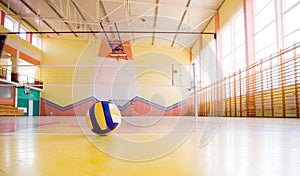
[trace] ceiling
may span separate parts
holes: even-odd
[[[118,30],[122,41],[130,40],[132,44],[139,41],[150,43],[153,45],[161,44],[173,46],[188,47],[192,46],[197,38],[196,34],[180,34],[175,32],[202,32],[204,28],[214,15],[224,0],[87,0],[2,0],[0,1],[14,13],[19,13],[20,17],[40,32],[51,32],[66,36],[60,32],[70,32],[70,34],[80,38],[93,35],[97,37],[108,38],[111,40],[119,40],[119,35],[115,32]],[[107,36],[103,33],[78,33],[81,32],[92,32],[103,31],[103,29],[107,32]],[[158,33],[160,32],[174,32],[172,33]],[[102,23],[103,27],[101,27],[100,22]],[[152,33],[154,31],[157,33]]]

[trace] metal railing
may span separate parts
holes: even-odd
[[[1,79],[5,79],[6,81],[7,77],[7,68],[0,66],[0,77]]]
[[[226,77],[220,81],[209,85],[200,89],[199,94],[200,103],[199,106],[199,115],[208,116],[215,114],[227,117],[236,117],[240,116],[249,117],[295,117],[299,118],[299,107],[300,71],[300,54],[299,56],[300,42],[292,46],[282,50],[244,69],[234,73]]]
[[[40,80],[36,78],[23,74],[18,74],[18,82],[20,85],[24,85],[32,87],[43,88],[43,81]],[[11,70],[9,69],[4,66],[0,66],[0,79],[3,79],[9,81],[13,81],[10,74],[11,74]]]

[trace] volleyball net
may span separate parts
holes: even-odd
[[[131,60],[122,60],[99,58],[95,64],[75,65],[18,65],[18,87],[24,86],[24,91],[27,94],[35,90],[40,91],[40,95],[43,105],[44,115],[56,115],[56,109],[60,111],[57,115],[63,115],[68,109],[82,106],[86,108],[87,105],[94,101],[103,100],[114,102],[121,110],[123,115],[130,115],[134,116],[143,115],[191,115],[194,108],[192,96],[193,92],[193,84],[192,65],[172,64],[136,64]],[[3,65],[1,66],[5,71],[5,75],[1,78],[9,81],[12,79],[10,72],[11,65]],[[77,113],[75,109],[75,114],[83,114],[83,110]],[[27,90],[28,86],[31,90]]]

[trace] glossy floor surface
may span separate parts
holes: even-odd
[[[226,118],[210,117],[195,119],[191,117],[124,117],[121,125],[117,132],[108,136],[98,136],[88,132],[84,124],[84,117],[0,117],[0,176],[52,176],[59,175],[98,176],[115,175],[119,176],[134,175],[142,176],[153,175],[165,175],[180,176],[187,175],[232,176],[236,175],[240,176],[295,175],[300,175],[300,119],[235,118]]]

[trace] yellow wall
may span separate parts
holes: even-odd
[[[223,4],[221,8],[219,10],[220,26],[220,28],[224,27],[228,22],[234,15],[242,6],[243,4],[243,0],[226,0]]]
[[[194,57],[196,57],[199,55],[200,49],[200,45],[199,40],[197,40],[194,45],[193,45],[191,49],[192,51],[192,60],[196,58]]]
[[[73,103],[73,99],[72,92],[74,76],[74,70],[76,69],[76,65],[78,61],[82,55],[84,50],[87,46],[87,41],[83,41],[74,37],[70,37],[66,39],[61,39],[43,38],[43,42],[42,51],[43,49],[42,62],[43,66],[41,69],[41,76],[43,81],[45,85],[41,95],[42,97],[55,103],[61,106],[65,106]]]
[[[50,36],[49,38],[47,37],[43,37],[43,42],[42,49],[43,53],[42,58],[42,62],[44,65],[47,64],[76,64],[77,60],[79,57],[83,49],[87,43],[86,41],[79,40],[78,38],[72,37],[60,39],[61,38],[55,38]]]
[[[70,39],[64,40],[48,38],[44,38],[43,43],[43,53],[42,62],[43,66],[41,70],[42,79],[45,85],[41,96],[44,98],[61,106],[66,106],[88,97],[91,96],[91,88],[87,85],[92,84],[96,67],[92,67],[97,63],[97,56],[100,46],[100,40],[92,40],[89,42]],[[187,89],[190,83],[190,54],[189,49],[175,50],[169,46],[165,49],[159,50],[144,43],[132,47],[135,67],[138,79],[138,83],[143,85],[139,86],[140,90],[140,96],[148,100],[151,100],[164,106],[168,106],[184,99],[188,96],[190,92]],[[175,76],[174,80],[176,81],[177,86],[172,86],[172,64],[176,65],[173,67],[178,70],[177,77]],[[140,65],[146,65],[148,64],[168,65],[161,67],[140,67]],[[74,85],[86,85],[84,86],[72,86]],[[143,86],[147,84],[150,86]],[[186,87],[179,87],[183,85]],[[180,78],[179,74],[182,74]]]
[[[132,51],[134,56],[137,56],[141,54],[150,53],[159,53],[170,56],[180,63],[185,65],[189,65],[190,64],[189,53],[189,48],[175,48],[168,46],[152,46],[151,44],[147,43],[137,43],[132,46]],[[166,60],[160,58],[151,58],[151,60],[145,59],[145,61],[138,61],[136,62],[140,64],[145,63],[147,64],[152,63],[162,63],[160,64],[167,63],[171,63],[167,60]]]
[[[97,39],[93,38],[93,39],[86,43],[86,44],[77,59],[73,77],[73,81],[72,83],[76,86],[73,86],[72,90],[73,102],[77,102],[93,95],[91,91],[94,86],[95,72],[96,74],[99,64],[99,62],[98,55],[101,43],[101,39]]]
[[[141,97],[164,106],[169,106],[185,99],[189,96],[189,92],[186,87],[189,86],[191,77],[190,70],[190,53],[189,49],[185,48],[182,49],[178,48],[173,48],[169,46],[161,46],[158,48],[150,44],[144,43],[137,43],[132,47],[134,59],[134,63],[136,64],[136,68],[140,92]],[[172,75],[172,71],[174,71],[174,68],[178,72]],[[172,80],[175,81],[175,85],[172,85]],[[172,64],[174,65],[172,70]]]

